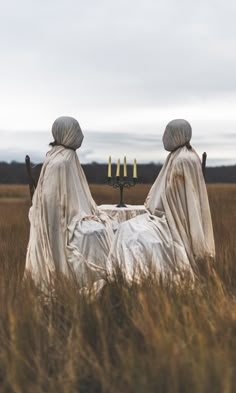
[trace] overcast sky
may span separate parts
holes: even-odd
[[[167,122],[175,118],[186,118],[193,126],[193,143],[199,151],[208,150],[210,163],[236,163],[236,1],[186,0],[165,1],[149,0],[75,0],[20,0],[0,2],[0,141],[0,160],[20,159],[28,151],[36,160],[41,160],[47,150],[52,122],[60,115],[72,115],[78,119],[85,134],[84,142],[80,153],[82,161],[105,161],[110,153],[116,158],[125,154],[143,161],[162,161],[165,156],[161,143],[161,136]]]

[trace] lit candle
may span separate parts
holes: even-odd
[[[108,178],[111,178],[112,176],[111,160],[111,156],[109,156],[108,167]]]
[[[133,172],[133,178],[137,178],[137,164],[136,159],[134,159]]]
[[[117,164],[116,177],[119,177],[120,175],[120,159],[118,159]]]
[[[124,161],[123,176],[126,177],[127,177],[127,169],[126,156],[124,157]]]

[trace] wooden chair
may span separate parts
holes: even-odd
[[[26,167],[28,178],[29,189],[31,200],[31,202],[37,185],[41,170],[43,164],[42,163],[34,166],[32,166],[29,155],[26,155],[25,160]]]
[[[205,180],[206,174],[206,164],[207,154],[205,151],[202,155],[202,170],[204,178]]]
[[[31,165],[31,163],[29,155],[26,155],[25,160],[28,178],[29,189],[30,193],[31,201],[32,199],[37,185],[41,170],[43,164],[39,164],[34,166]],[[207,154],[205,151],[202,155],[202,170],[204,178],[205,178],[206,172],[206,164]]]

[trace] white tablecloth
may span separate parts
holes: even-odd
[[[116,220],[119,223],[126,221],[138,215],[146,213],[147,211],[144,205],[129,205],[128,204],[126,208],[119,208],[115,206],[117,205],[108,205],[104,204],[99,206],[99,209],[103,211],[112,218]]]

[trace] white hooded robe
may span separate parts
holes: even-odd
[[[150,213],[132,219],[121,225],[118,230],[114,239],[108,261],[108,269],[112,275],[117,266],[122,270],[128,280],[139,280],[139,277],[148,274],[153,270],[157,273],[178,273],[184,270],[191,272],[197,271],[199,263],[215,258],[215,248],[211,217],[206,187],[202,171],[200,159],[194,149],[190,147],[189,143],[192,134],[191,127],[186,120],[174,120],[167,125],[163,138],[164,147],[170,152],[162,169],[151,189],[146,200],[145,205]]]
[[[106,214],[100,212],[91,195],[86,179],[75,150],[82,144],[83,136],[79,124],[75,119],[67,117],[61,117],[54,122],[52,131],[56,144],[47,155],[42,169],[29,214],[30,224],[30,236],[26,260],[26,271],[30,272],[36,282],[48,282],[54,273],[61,272],[67,276],[74,275],[82,285],[89,285],[104,276],[107,257],[110,249],[113,233],[110,221]]]

